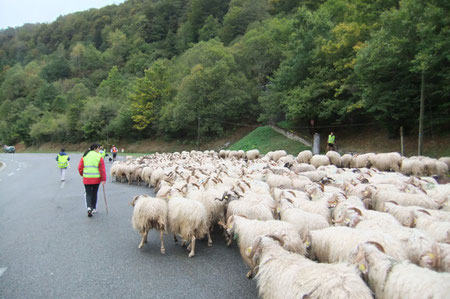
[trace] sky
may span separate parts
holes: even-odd
[[[60,15],[64,15],[75,12],[87,10],[91,8],[98,8],[113,4],[119,4],[124,2],[126,0],[0,0],[0,29],[4,29],[10,27],[14,27],[21,26],[26,23],[50,23],[56,20]]]

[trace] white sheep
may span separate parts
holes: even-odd
[[[298,164],[294,164],[290,169],[294,172],[298,174],[302,172],[309,171],[313,171],[317,169],[313,166],[309,164],[304,163],[300,163]]]
[[[260,203],[259,204],[246,201],[238,200],[233,200],[229,202],[227,209],[226,216],[227,217],[234,215],[241,215],[245,216],[250,219],[265,220],[274,220],[273,212],[267,205]]]
[[[402,158],[400,154],[396,152],[391,152],[393,153],[382,153],[369,156],[369,161],[372,165],[372,166],[380,171],[388,171],[393,170],[391,171],[397,172],[401,169],[400,168],[402,162]]]
[[[321,262],[335,263],[336,262],[348,262],[351,253],[358,244],[369,241],[373,241],[382,244],[388,253],[399,261],[407,259],[407,254],[399,242],[391,236],[380,231],[366,231],[354,229],[346,227],[329,227],[324,229],[310,231],[311,256],[316,258]]]
[[[406,175],[409,175],[422,176],[424,172],[424,165],[420,160],[416,159],[405,158],[402,162],[401,169],[400,167],[400,172]]]
[[[167,229],[167,206],[166,202],[162,199],[156,198],[151,197],[147,195],[138,195],[133,198],[131,204],[134,208],[132,219],[132,224],[134,229],[138,230],[142,238],[138,248],[142,248],[145,242],[147,244],[147,236],[149,231],[154,228],[160,232],[161,252],[163,254],[165,253],[165,249],[163,239],[163,234]]]
[[[421,266],[441,272],[450,272],[450,244],[440,243],[435,242],[432,246],[431,250],[424,252],[420,259],[420,264]]]
[[[246,159],[249,160],[254,160],[259,158],[260,154],[259,150],[255,149],[251,150],[250,150],[246,152]]]
[[[315,182],[319,182],[320,181],[324,178],[327,177],[327,173],[323,171],[317,170],[313,170],[315,171],[307,171],[299,173],[299,176],[304,176],[308,177],[311,181]]]
[[[341,167],[342,165],[342,158],[340,154],[338,152],[334,151],[328,151],[326,154],[330,162],[330,164],[334,165],[338,167]]]
[[[207,213],[205,208],[199,201],[178,197],[172,197],[168,203],[168,216],[170,231],[176,235],[180,235],[184,241],[191,241],[189,257],[193,257],[195,254],[195,240],[202,238],[208,233],[207,218]]]
[[[313,155],[311,151],[309,150],[303,150],[305,151],[301,151],[297,156],[297,162],[300,163],[309,163],[309,162]]]
[[[342,167],[349,168],[350,168],[351,163],[352,159],[352,156],[349,154],[344,154],[344,156],[343,154],[341,158],[342,166]]]
[[[285,198],[280,201],[281,206],[277,210],[280,216],[280,220],[290,223],[297,229],[303,239],[305,239],[308,234],[310,230],[315,230],[325,228],[330,226],[327,220],[322,216],[318,214],[307,212],[301,209],[293,207]]]
[[[372,199],[373,200],[372,205],[374,209],[380,211],[382,206],[384,202],[395,200],[396,203],[403,206],[420,206],[424,208],[435,209],[439,209],[440,204],[435,202],[431,198],[424,194],[417,194],[397,192],[387,191],[380,190],[375,193]]]
[[[450,168],[450,157],[442,157],[438,159],[440,160],[438,161],[441,161],[445,163],[446,163],[446,164],[449,170]]]
[[[422,213],[420,216],[416,211],[415,213],[415,219],[413,227],[415,227],[424,231],[425,231],[439,242],[443,242],[450,243],[450,222],[443,222],[437,221],[430,216]]]
[[[317,168],[321,166],[325,166],[330,165],[330,161],[328,157],[324,155],[314,155],[310,160],[310,164]]]
[[[334,264],[316,263],[300,255],[282,249],[283,241],[275,236],[268,235],[256,238],[252,247],[248,249],[248,254],[252,259],[254,264],[257,265],[255,271],[260,298],[282,299],[292,298],[372,298],[371,291],[360,278],[357,268],[343,263]]]
[[[389,255],[382,252],[384,246],[376,245],[368,243],[358,244],[357,249],[353,256],[353,262],[359,266],[359,268],[365,276],[368,284],[375,293],[376,298],[384,299],[397,298],[447,298],[450,291],[450,273],[439,273],[428,269],[422,268],[407,261],[399,261],[392,259]]]
[[[356,168],[370,168],[370,164],[371,165],[369,160],[372,155],[376,155],[372,153],[366,153],[368,154],[363,154],[354,156],[352,161],[350,164],[351,167]]]
[[[268,234],[277,236],[283,240],[284,244],[283,246],[286,250],[304,255],[306,252],[306,247],[296,229],[290,224],[286,222],[277,220],[270,220],[266,221],[252,220],[239,216],[232,216],[227,219],[227,223],[224,227],[231,240],[231,236],[238,240],[241,255],[245,263],[250,267],[250,271],[247,273],[247,277],[251,277],[253,274],[254,265],[252,261],[246,253],[248,248],[252,246],[255,238],[262,235]]]

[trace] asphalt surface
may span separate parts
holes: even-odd
[[[165,235],[166,255],[160,253],[159,234],[155,231],[149,232],[148,243],[141,249],[137,249],[141,236],[131,226],[132,207],[128,205],[134,196],[140,194],[153,194],[152,189],[113,182],[109,176],[110,163],[106,162],[108,179],[105,187],[109,211],[107,216],[101,186],[98,195],[98,213],[91,218],[87,217],[84,199],[84,186],[76,168],[82,155],[71,155],[71,165],[66,174],[66,183],[61,183],[55,154],[0,154],[0,161],[5,163],[0,169],[0,298],[222,298],[257,298],[256,281],[246,279],[245,275],[247,271],[235,243],[228,249],[220,233],[213,234],[214,247],[207,247],[206,239],[196,243],[196,257],[188,258],[188,251],[173,242],[173,235]]]

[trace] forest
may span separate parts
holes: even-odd
[[[396,134],[401,125],[407,134],[417,133],[421,92],[425,99],[425,130],[444,134],[450,127],[450,1],[444,0],[130,0],[121,4],[79,12],[60,17],[52,23],[32,24],[0,30],[0,142],[7,144],[23,142],[27,145],[55,142],[73,143],[100,140],[137,140],[149,138],[171,139],[221,136],[230,128],[239,124],[263,124],[285,122],[293,128],[307,126],[312,119],[317,124],[361,124],[374,122]]]

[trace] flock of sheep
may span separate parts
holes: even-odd
[[[426,157],[405,158],[396,153],[344,155],[331,151],[324,155],[314,155],[309,151],[300,152],[296,158],[283,151],[270,152],[262,157],[257,150],[246,151],[199,151],[156,154],[114,163],[111,168],[111,176],[117,181],[140,184],[144,183],[154,188],[156,196],[141,195],[134,197],[132,225],[141,235],[140,249],[146,242],[149,230],[154,229],[160,231],[161,253],[165,253],[163,233],[173,233],[176,242],[178,235],[188,248],[190,257],[195,256],[195,240],[207,237],[208,245],[212,246],[211,231],[216,225],[222,228],[228,246],[236,240],[243,260],[250,269],[246,276],[256,278],[260,296],[264,298],[374,298],[449,298],[450,287],[450,184],[439,184],[435,178],[446,178],[450,165],[450,158],[445,157],[438,160]]]

